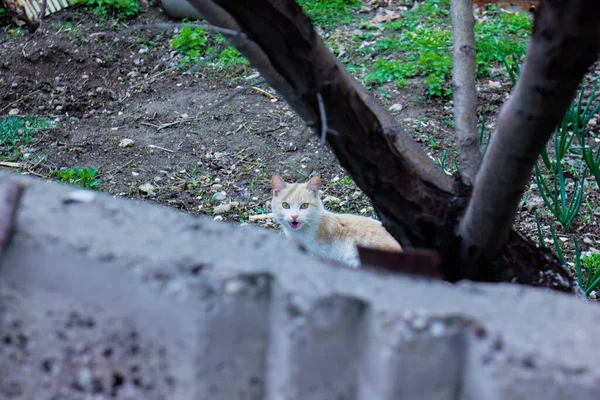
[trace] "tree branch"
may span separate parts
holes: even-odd
[[[451,0],[451,13],[453,33],[453,71],[452,88],[454,100],[454,122],[459,151],[460,172],[464,180],[472,185],[482,161],[477,129],[477,102],[475,78],[476,55],[474,33],[474,18],[471,0]]]
[[[517,234],[513,234],[502,256],[497,260],[491,261],[471,275],[465,275],[460,254],[460,239],[457,233],[459,219],[464,214],[470,194],[470,188],[463,185],[461,179],[454,179],[445,174],[401,128],[396,121],[346,70],[328,50],[307,17],[293,0],[189,0],[212,25],[246,33],[230,39],[232,44],[237,48],[313,130],[316,136],[320,137],[323,129],[319,103],[327,112],[327,123],[326,140],[342,165],[371,200],[376,211],[386,228],[405,248],[416,247],[434,249],[439,252],[442,262],[440,269],[447,280],[454,281],[465,278],[493,281],[513,281],[571,291],[576,285],[556,257]],[[539,274],[541,266],[550,273]]]
[[[542,1],[537,11],[532,35],[520,79],[509,101],[504,105],[498,118],[497,127],[476,180],[474,191],[465,216],[460,226],[465,251],[477,253],[471,258],[476,261],[478,253],[486,252],[492,254],[506,243],[519,202],[530,179],[533,167],[540,153],[569,106],[584,75],[597,58],[600,50],[600,2],[593,0],[547,1]]]
[[[433,232],[439,230],[440,213],[446,213],[442,207],[430,207],[431,203],[448,204],[452,201],[452,181],[399,126],[393,117],[388,114],[366,90],[352,78],[329,51],[314,30],[309,19],[295,2],[290,0],[219,1],[191,0],[191,4],[195,6],[211,24],[233,30],[240,29],[248,36],[231,39],[233,43],[274,89],[278,91],[320,138],[323,126],[317,93],[321,95],[322,105],[327,111],[327,132],[337,131],[340,135],[327,135],[327,141],[341,162],[368,196],[378,199],[374,204],[385,225],[405,247],[413,246],[438,248]]]

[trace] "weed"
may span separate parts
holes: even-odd
[[[97,189],[98,185],[99,185],[98,170],[97,168],[74,168],[70,169],[67,169],[54,172],[61,182],[70,184],[80,186],[87,189]]]
[[[217,34],[214,39],[210,38],[205,29],[199,28],[184,27],[176,37],[171,41],[171,45],[185,56],[181,60],[181,66],[187,66],[198,63],[206,57],[214,56],[215,60],[207,65],[221,69],[229,69],[243,65],[248,65],[247,61],[234,47],[230,46],[224,47],[226,40],[222,35]],[[220,51],[219,55],[214,54]]]
[[[564,229],[568,229],[577,215],[581,206],[584,192],[587,169],[584,169],[582,175],[575,178],[575,187],[570,199],[568,199],[566,187],[567,186],[562,165],[560,162],[556,162],[552,177],[553,183],[549,184],[541,172],[538,164],[535,165],[535,177],[541,197],[546,205],[557,219]]]
[[[337,25],[350,23],[354,19],[350,12],[353,9],[357,9],[361,4],[359,0],[298,0],[298,4],[302,7],[303,11],[310,16],[313,24],[317,26],[322,26],[327,28],[331,28]]]
[[[25,145],[31,142],[35,133],[43,129],[54,128],[53,124],[48,120],[29,117],[8,116],[0,118],[0,159],[7,161],[16,161],[22,158],[24,152]]]
[[[581,265],[577,265],[578,280],[581,288],[584,289],[586,295],[588,295],[595,289],[600,286],[600,253],[595,252],[590,255],[582,258],[581,262],[587,271],[587,279],[584,285],[582,277]]]
[[[88,7],[92,8],[94,14],[100,17],[105,18],[113,14],[120,18],[127,18],[136,15],[140,9],[140,4],[139,0],[79,0],[80,3]]]
[[[0,5],[0,26],[6,26],[10,24],[11,23],[11,19],[9,14],[6,10],[5,8]]]
[[[450,98],[451,90],[447,84],[452,68],[452,41],[451,24],[448,11],[449,0],[429,0],[407,11],[402,19],[383,24],[386,29],[398,32],[389,37],[379,40],[370,46],[363,48],[361,52],[378,56],[377,61],[365,78],[365,84],[394,82],[403,87],[406,79],[418,76],[424,76],[427,87],[427,94],[431,97],[441,97]],[[496,18],[482,23],[476,23],[475,28],[477,55],[476,64],[477,72],[480,77],[491,74],[491,67],[496,63],[506,62],[504,54],[513,54],[519,58],[524,55],[531,24],[530,16],[523,14],[500,13]],[[393,54],[395,58],[399,53],[401,60],[390,59],[383,56]],[[369,40],[364,37],[360,40]]]

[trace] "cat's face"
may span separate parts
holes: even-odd
[[[272,176],[272,183],[273,191],[272,210],[276,219],[284,228],[288,228],[293,231],[300,231],[311,225],[319,222],[322,211],[322,204],[319,197],[320,178],[317,176],[305,183],[297,183],[293,184],[287,183],[279,176]]]

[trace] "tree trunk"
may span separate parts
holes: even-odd
[[[559,261],[549,250],[537,248],[534,243],[513,232],[502,252],[494,259],[484,259],[476,270],[465,268],[460,249],[461,242],[456,230],[470,198],[470,189],[460,178],[447,176],[402,129],[395,120],[346,70],[327,49],[298,5],[293,0],[189,0],[211,24],[241,32],[229,40],[261,73],[270,85],[279,92],[308,125],[319,135],[324,123],[327,133],[327,141],[342,165],[371,200],[384,225],[403,246],[436,249],[441,257],[444,277],[451,281],[467,278],[492,281],[513,281],[571,291],[576,285]],[[325,111],[326,121],[320,120],[319,96]],[[593,0],[577,0],[586,4]]]

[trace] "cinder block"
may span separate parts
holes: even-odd
[[[266,398],[274,400],[310,400],[355,399],[358,364],[362,350],[358,342],[365,312],[367,307],[363,301],[353,298],[335,295],[321,298],[307,298],[297,297],[277,284],[273,298],[267,380],[268,394]]]
[[[82,196],[79,189],[0,173],[0,194],[7,177],[29,183],[17,214],[14,238],[0,259],[0,399],[88,398],[196,400],[200,399],[408,399],[523,400],[596,399],[600,380],[596,348],[600,333],[600,307],[575,296],[516,285],[444,282],[330,266],[310,257],[278,235],[253,227],[244,227],[198,218],[160,206],[114,198],[100,193]]]

